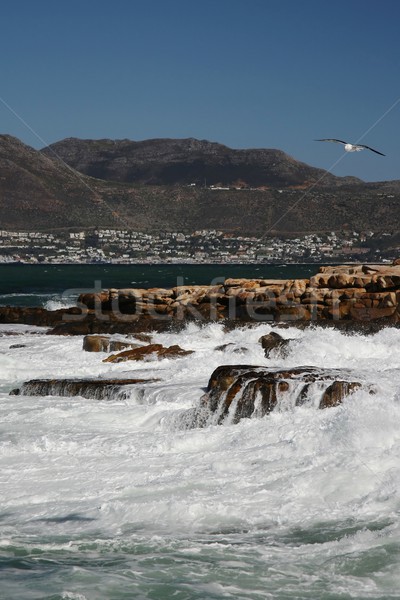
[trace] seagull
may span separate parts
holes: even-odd
[[[384,156],[386,155],[366,145],[354,144],[344,141],[337,139],[333,139],[327,138],[329,139],[318,139],[314,141],[316,141],[333,142],[343,144],[344,146],[345,151],[350,152],[357,152],[362,150],[367,149],[371,151],[380,155]]]

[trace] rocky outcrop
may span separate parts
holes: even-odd
[[[116,315],[123,321],[145,318],[158,322],[193,320],[206,321],[210,320],[292,322],[341,321],[369,321],[382,320],[386,323],[396,324],[400,319],[399,305],[400,299],[400,265],[366,265],[350,266],[321,267],[319,273],[309,279],[266,280],[262,279],[226,279],[222,284],[206,286],[181,286],[168,289],[111,289],[92,294],[85,294],[80,297],[81,304],[101,315],[106,314]]]
[[[182,349],[179,345],[174,345],[169,347],[165,347],[160,344],[151,344],[139,347],[123,351],[117,354],[112,355],[103,360],[103,362],[111,362],[115,363],[129,361],[133,360],[136,361],[142,360],[148,358],[155,358],[159,359],[166,358],[178,358],[192,354],[193,351]]]
[[[155,331],[181,330],[190,321],[204,322],[219,321],[232,327],[245,323],[267,322],[303,326],[313,323],[333,325],[348,330],[374,331],[386,325],[397,326],[400,322],[400,264],[387,265],[348,265],[321,267],[318,273],[309,279],[290,279],[278,280],[256,279],[227,279],[218,285],[200,285],[178,286],[169,289],[159,288],[106,289],[83,294],[79,298],[77,307],[55,311],[47,311],[42,308],[0,307],[0,323],[23,323],[51,327],[50,334],[65,335],[124,334],[129,335],[150,334]]]
[[[157,379],[34,379],[24,382],[20,388],[12,390],[9,394],[15,396],[19,395],[28,396],[81,396],[84,398],[91,398],[95,400],[100,400],[123,399],[128,397],[133,387],[140,386],[157,381]]]
[[[86,311],[75,307],[53,311],[46,310],[45,308],[39,307],[26,307],[0,306],[0,324],[22,324],[49,327],[54,326],[64,320],[69,318],[73,320],[77,317],[80,318]]]
[[[194,421],[197,426],[213,423],[220,424],[224,422],[237,423],[241,418],[262,417],[279,408],[286,410],[291,407],[309,404],[319,409],[337,406],[353,391],[362,387],[361,383],[352,379],[349,372],[308,367],[300,367],[282,370],[269,369],[261,366],[237,365],[225,365],[217,368],[212,374],[206,391],[194,416]]]
[[[137,379],[132,378],[130,379],[57,379],[31,380],[24,383],[21,388],[12,390],[11,395],[42,396],[64,396],[68,397],[79,396],[90,399],[95,399],[99,400],[108,399],[123,399],[129,396],[130,391],[133,386],[144,385],[158,380],[155,379]]]

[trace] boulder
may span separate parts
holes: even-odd
[[[83,340],[83,350],[90,352],[117,352],[125,349],[132,348],[136,348],[141,346],[140,344],[124,341],[110,339],[110,336],[101,335],[86,335]]]
[[[287,355],[289,349],[288,346],[291,341],[290,339],[285,339],[279,334],[275,332],[271,332],[268,334],[264,335],[258,340],[264,350],[265,355],[268,359],[273,352],[277,356],[283,357]]]
[[[270,369],[266,367],[247,365],[224,365],[217,368],[212,374],[208,384],[207,391],[201,399],[194,421],[197,426],[203,425],[210,422],[219,424],[228,421],[235,424],[242,418],[263,417],[279,406],[286,408],[298,406],[309,403],[318,408],[326,408],[339,405],[350,393],[362,386],[360,382],[352,380],[350,373],[342,370],[326,369],[320,369],[312,367],[300,367],[283,370]]]
[[[83,350],[89,352],[107,352],[109,348],[110,340],[109,336],[99,335],[86,335],[83,339]]]

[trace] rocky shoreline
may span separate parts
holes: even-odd
[[[54,311],[39,308],[0,307],[0,323],[20,323],[50,327],[49,333],[63,335],[84,335],[98,333],[115,333],[130,334],[183,328],[188,321],[206,322],[215,321],[222,322],[228,327],[265,322],[282,325],[289,324],[301,327],[312,324],[341,327],[346,330],[374,331],[388,325],[397,327],[400,321],[400,258],[391,265],[368,264],[321,267],[318,273],[308,279],[267,280],[263,279],[226,279],[222,284],[178,286],[169,289],[159,288],[142,289],[138,288],[121,289],[113,288],[80,294],[76,307]]]
[[[266,322],[282,328],[289,326],[306,327],[311,325],[340,327],[347,331],[373,333],[386,326],[400,327],[400,260],[392,265],[369,265],[325,267],[309,279],[268,280],[226,279],[222,284],[206,286],[180,286],[169,289],[111,289],[82,294],[76,307],[57,311],[47,311],[42,308],[0,308],[0,322],[48,326],[47,334],[83,335],[82,351],[102,353],[102,362],[111,363],[146,360],[183,359],[194,352],[190,349],[184,349],[177,345],[166,347],[154,342],[152,333],[182,328],[191,320],[201,323],[222,322],[227,328],[249,326]],[[280,370],[261,365],[221,365],[211,374],[205,394],[198,400],[198,404],[183,416],[182,427],[203,427],[209,424],[236,423],[241,419],[268,415],[282,402],[300,406],[306,403],[320,409],[334,407],[363,386],[350,372],[301,366]],[[134,386],[146,386],[157,379],[96,379],[83,380],[69,379],[30,380],[10,393],[33,395],[79,396],[100,400],[122,397]],[[293,340],[272,331],[258,339],[266,358],[284,358],[290,351]],[[128,336],[124,339],[112,339],[112,333]],[[370,387],[367,393],[375,393]]]

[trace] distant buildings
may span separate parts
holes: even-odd
[[[396,243],[397,238],[388,232],[379,236],[370,232],[359,232],[347,231],[305,235],[294,238],[274,237],[259,238],[252,236],[239,235],[215,230],[199,230],[191,233],[177,232],[163,232],[152,234],[136,231],[109,229],[97,229],[93,231],[49,232],[23,231],[25,232],[0,231],[0,262],[49,263],[126,263],[230,263],[335,262],[357,260],[390,260],[398,257],[400,253],[400,244]]]

